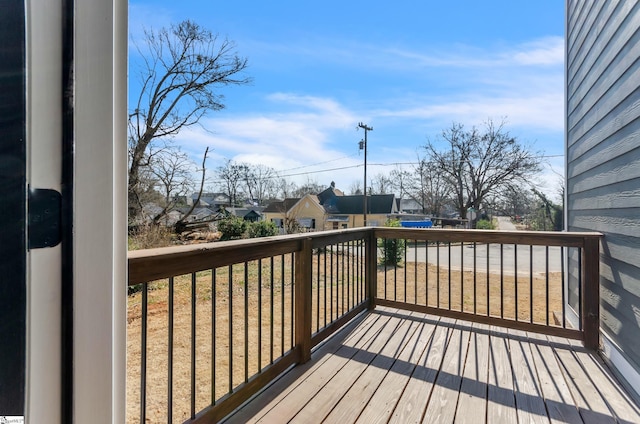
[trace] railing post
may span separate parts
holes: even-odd
[[[375,301],[377,293],[377,240],[375,236],[375,231],[372,227],[369,231],[368,237],[366,238],[365,267],[365,283],[366,297],[368,300],[368,308],[371,310],[375,309]]]
[[[302,249],[295,253],[295,295],[294,299],[295,305],[294,311],[295,315],[295,344],[300,353],[299,362],[304,363],[310,360],[311,356],[312,316],[312,238],[307,238],[302,241]]]
[[[600,260],[599,247],[600,239],[593,237],[585,237],[582,262],[583,267],[582,274],[583,275],[582,306],[581,316],[585,347],[596,350],[600,347],[599,333],[600,327],[600,314],[599,310],[600,304],[600,274],[599,270]]]

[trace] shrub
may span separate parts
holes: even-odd
[[[242,239],[247,231],[247,222],[240,218],[234,216],[230,216],[219,221],[217,225],[218,230],[221,234],[221,241]]]
[[[481,219],[476,222],[476,224],[475,228],[477,229],[490,230],[495,229],[495,226],[493,224],[493,222],[485,219]]]
[[[248,234],[249,238],[256,238],[263,237],[274,236],[278,234],[278,229],[274,222],[261,221],[257,221],[249,223],[248,228]]]
[[[382,251],[382,256],[379,261],[383,265],[397,265],[402,262],[405,244],[405,239],[380,239],[378,242],[378,246]],[[401,225],[399,220],[388,220],[385,225],[388,227],[400,227]]]

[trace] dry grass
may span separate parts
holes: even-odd
[[[201,410],[239,384],[292,347],[291,273],[291,256],[285,256],[284,263],[278,258],[272,268],[266,260],[260,268],[255,261],[246,266],[234,266],[229,279],[229,268],[219,269],[215,275],[215,285],[210,271],[196,274],[195,297],[195,364],[196,368],[195,397],[195,412]],[[488,298],[491,315],[515,319],[515,276],[489,275],[489,299],[487,295],[487,275],[469,272],[451,271],[422,263],[410,263],[403,267],[386,270],[386,295],[389,299],[441,307],[474,312],[486,315]],[[150,285],[148,295],[147,422],[165,422],[168,408],[167,374],[169,327],[168,301],[169,283],[165,281]],[[192,292],[191,276],[180,276],[174,280],[173,355],[173,419],[178,423],[190,417],[191,370]],[[138,422],[140,416],[141,292],[129,297],[127,338],[127,422]],[[546,279],[538,277],[533,279],[533,321],[543,323],[555,311],[561,310],[560,274],[549,275],[550,297],[548,309],[546,303]],[[342,276],[330,281],[327,290],[314,288],[314,296],[320,293],[320,311],[316,309],[317,296],[313,301],[313,329],[323,325],[325,299],[330,301],[334,315],[344,312],[340,298],[343,291]],[[531,313],[530,278],[518,277],[518,319],[529,321]],[[378,297],[385,296],[385,269],[378,267]],[[322,256],[314,256],[314,272],[325,269]],[[258,336],[258,311],[262,314],[261,343]],[[214,324],[217,337],[214,347],[211,338]],[[233,373],[229,375],[230,358],[233,363]],[[245,325],[249,332],[245,344]],[[325,281],[322,275],[313,282]],[[258,285],[259,271],[263,279]],[[320,324],[316,323],[316,315],[320,316]]]

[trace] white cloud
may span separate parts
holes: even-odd
[[[521,49],[513,54],[513,58],[517,64],[529,66],[532,65],[561,65],[564,63],[565,49],[564,39],[561,37],[548,37],[523,45]]]

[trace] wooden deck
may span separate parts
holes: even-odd
[[[310,362],[294,368],[228,419],[227,422],[284,423],[411,423],[415,422],[444,423],[640,423],[640,412],[609,372],[597,355],[583,348],[580,342],[416,313],[383,308],[379,308],[349,325],[314,352]]]

